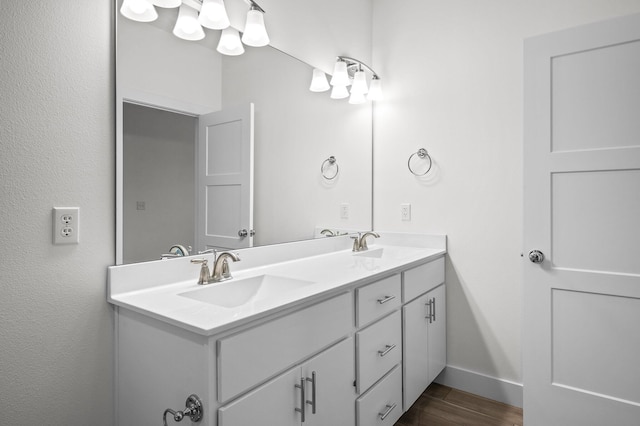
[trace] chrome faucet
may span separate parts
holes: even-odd
[[[358,232],[358,236],[351,237],[354,241],[353,247],[352,251],[356,252],[368,250],[368,246],[366,240],[367,236],[372,236],[379,239],[380,235],[378,233],[371,231],[362,234]]]
[[[240,261],[240,257],[237,254],[229,252],[223,252],[219,254],[214,250],[214,260],[213,273],[210,274],[210,272],[207,259],[192,259],[190,263],[201,264],[200,275],[197,283],[201,285],[218,282],[230,279],[232,278],[229,267],[228,258],[235,262]]]
[[[213,269],[212,278],[211,276],[213,282],[217,282],[233,278],[231,277],[228,261],[227,258],[230,258],[233,262],[240,261],[240,258],[237,254],[229,252],[221,252],[215,260]]]

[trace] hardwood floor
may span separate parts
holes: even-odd
[[[425,391],[409,410],[404,414],[394,426],[452,426],[456,425],[475,426],[521,426],[523,422],[522,417],[522,409],[505,404],[445,386],[433,383]]]

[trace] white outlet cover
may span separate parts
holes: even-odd
[[[79,207],[53,207],[52,213],[53,244],[57,245],[74,244],[79,244]]]

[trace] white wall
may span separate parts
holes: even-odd
[[[123,168],[124,172],[123,211],[123,262],[129,263],[160,259],[161,254],[168,253],[171,246],[177,244],[194,247],[195,229],[195,149],[197,121],[194,117],[127,103],[124,107],[123,140],[124,150]],[[138,209],[138,202],[145,202],[145,209]]]
[[[113,323],[111,309],[106,300],[106,267],[114,262],[114,97],[112,7],[109,1],[87,2],[62,0],[32,2],[0,1],[0,118],[0,201],[0,245],[2,249],[0,264],[0,423],[8,425],[113,425]],[[52,246],[52,206],[80,206],[80,245]]]
[[[639,0],[547,0],[532,2],[505,0],[374,0],[374,67],[383,79],[386,99],[376,105],[374,115],[375,228],[383,230],[443,233],[448,235],[447,289],[448,295],[448,364],[505,380],[522,381],[521,350],[522,281],[521,277],[522,191],[523,38],[629,13],[640,11]],[[407,157],[421,147],[426,148],[435,160],[434,171],[428,179],[419,180],[410,174],[406,167]],[[400,222],[400,203],[412,203],[412,222]]]
[[[314,93],[308,90],[312,68],[307,64],[274,49],[259,48],[238,57],[223,58],[223,108],[253,102],[255,107],[254,227],[257,231],[254,241],[255,245],[260,245],[314,238],[315,227],[335,229],[371,229],[372,161],[371,157],[372,123],[371,104],[351,105],[345,100],[332,100],[328,92]],[[334,180],[322,179],[320,167],[329,156],[335,156],[340,171]],[[349,218],[341,219],[340,208],[343,203],[349,204]],[[335,170],[331,169],[327,173],[330,177]]]

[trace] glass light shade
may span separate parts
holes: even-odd
[[[240,55],[244,53],[244,48],[240,39],[238,31],[231,27],[229,27],[223,30],[217,47],[217,50],[219,53],[231,56],[236,56]]]
[[[173,30],[173,34],[178,37],[185,40],[194,41],[200,40],[204,38],[205,34],[201,26],[198,21],[198,15],[196,10],[189,6],[183,4],[180,6],[179,13],[176,23]]]
[[[216,30],[221,30],[227,28],[230,24],[227,12],[223,0],[204,0],[202,6],[198,19],[199,23],[205,27]]]
[[[330,97],[333,99],[343,99],[349,97],[349,92],[346,86],[333,86]]]
[[[381,81],[379,78],[373,78],[370,85],[368,94],[367,96],[368,100],[375,101],[383,99],[383,97]]]
[[[178,7],[182,4],[182,0],[150,0],[153,5],[164,8],[174,8]]]
[[[354,93],[352,89],[351,94],[351,95],[349,99],[349,103],[352,104],[361,104],[366,102],[366,99],[365,94],[358,93]]]
[[[337,61],[334,67],[334,71],[330,83],[333,86],[341,86],[345,87],[349,85],[350,81],[349,76],[347,70],[347,66],[346,62],[342,61]]]
[[[252,8],[248,12],[245,26],[242,38],[243,43],[249,46],[256,47],[260,47],[268,45],[270,41],[264,24],[264,17],[261,11]]]
[[[313,69],[313,76],[311,84],[309,90],[313,92],[323,92],[329,90],[330,87],[325,74],[322,70],[317,69]]]
[[[364,71],[357,71],[354,75],[354,79],[351,91],[352,94],[360,94],[365,95],[368,91],[366,80],[366,76]]]
[[[151,22],[157,19],[158,15],[153,5],[147,0],[124,0],[119,12],[127,18],[139,22]]]

